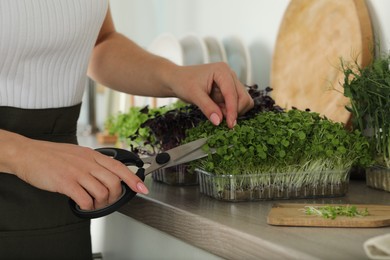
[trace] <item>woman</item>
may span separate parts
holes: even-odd
[[[120,180],[124,181],[134,191],[146,194],[148,190],[141,180],[120,163],[91,149],[77,146],[76,126],[87,76],[104,85],[119,91],[136,95],[163,97],[176,97],[199,106],[203,113],[217,126],[224,117],[229,127],[234,127],[238,114],[246,112],[253,106],[253,101],[230,68],[224,63],[185,67],[180,67],[166,60],[148,53],[131,41],[115,31],[110,12],[108,0],[0,0],[0,141],[2,148],[0,157],[0,259],[91,259],[91,245],[88,221],[77,218],[69,211],[68,198],[72,199],[83,209],[92,209],[102,207],[115,201],[121,193]]]

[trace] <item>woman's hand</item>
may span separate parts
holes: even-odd
[[[75,145],[47,142],[34,140],[19,136],[16,138],[14,135],[13,149],[7,151],[12,151],[8,165],[8,172],[14,174],[26,182],[38,188],[49,191],[61,193],[66,195],[72,199],[84,210],[90,210],[104,207],[116,201],[122,193],[121,180],[123,180],[130,188],[136,192],[145,194],[149,192],[142,181],[123,164],[116,160],[102,154],[92,149]]]
[[[172,75],[171,82],[172,91],[181,99],[190,103],[197,105],[213,124],[218,125],[225,116],[228,127],[233,128],[236,123],[237,116],[243,114],[249,110],[254,106],[254,102],[245,88],[239,80],[236,75],[226,63],[220,62],[221,63],[206,64],[194,66],[185,66],[179,67]]]

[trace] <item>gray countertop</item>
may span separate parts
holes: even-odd
[[[358,204],[379,204],[390,205],[390,193],[367,187],[364,181],[351,181],[347,195],[344,197],[317,199],[282,200],[249,202],[225,202],[216,200],[200,193],[198,186],[173,186],[153,181],[149,175],[145,181],[151,192],[146,196],[138,195],[131,201],[120,209],[121,213],[182,240],[190,244],[226,259],[368,259],[363,248],[363,243],[369,238],[383,234],[390,233],[390,227],[382,228],[330,228],[308,227],[288,227],[272,226],[267,224],[267,216],[273,204],[278,202],[299,203],[335,203]],[[81,145],[96,147],[95,142],[82,137]]]
[[[380,204],[390,205],[390,193],[369,188],[364,181],[351,181],[347,196],[338,198],[289,200],[275,201],[239,202],[234,203],[219,201],[199,193],[199,187],[193,186],[182,187],[171,186],[153,181],[150,177],[146,177],[146,183],[151,192],[147,196],[139,195],[132,201],[123,207],[119,212],[167,233],[195,246],[227,259],[346,259],[367,259],[363,247],[364,241],[375,236],[390,233],[390,227],[382,228],[327,228],[305,227],[287,227],[271,226],[266,223],[267,216],[273,204],[277,202],[318,203]]]

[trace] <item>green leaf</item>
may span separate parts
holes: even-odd
[[[279,152],[279,156],[280,158],[284,158],[286,155],[286,154],[285,150],[280,150]]]
[[[283,141],[281,142],[284,147],[288,147],[290,143],[288,140],[284,139],[285,140],[281,140]]]
[[[300,131],[299,130],[298,135],[299,139],[302,140],[306,139],[306,134],[304,132]]]

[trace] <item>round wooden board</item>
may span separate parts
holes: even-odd
[[[291,0],[283,18],[279,31],[274,53],[271,71],[271,86],[274,90],[272,95],[278,105],[287,109],[294,107],[304,110],[308,108],[325,116],[332,120],[345,123],[349,122],[350,114],[345,108],[349,101],[343,94],[342,83],[344,79],[344,75],[340,67],[342,59],[349,62],[355,61],[362,66],[368,65],[372,58],[372,50],[374,46],[370,17],[364,0]]]

